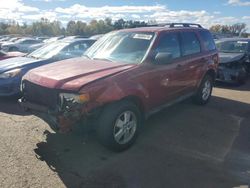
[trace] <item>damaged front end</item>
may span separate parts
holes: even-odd
[[[58,123],[60,127],[60,131],[62,132],[66,132],[70,131],[73,125],[82,120],[86,117],[88,113],[85,107],[86,103],[88,102],[90,98],[88,94],[82,94],[64,93],[60,93],[59,96],[59,108],[58,112],[60,112],[56,115]]]
[[[218,69],[217,80],[229,83],[243,83],[246,81],[247,77],[247,73],[244,60],[242,57],[242,59],[234,61],[228,62],[219,63]]]
[[[54,130],[58,130],[63,133],[69,132],[76,123],[84,121],[84,118],[87,118],[88,114],[86,106],[90,99],[89,94],[85,94],[63,93],[39,86],[36,85],[29,82],[24,82],[22,86],[23,97],[19,101],[20,106],[24,108],[27,111],[31,111],[38,116],[46,121]]]

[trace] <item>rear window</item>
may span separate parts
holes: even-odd
[[[204,42],[204,45],[207,51],[215,50],[216,48],[216,46],[212,37],[211,33],[207,31],[199,31],[199,33],[203,42]]]
[[[201,48],[200,43],[195,33],[193,32],[182,32],[181,34],[180,32],[181,40],[182,52],[183,56],[195,54],[201,52]]]

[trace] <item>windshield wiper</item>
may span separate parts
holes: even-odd
[[[84,55],[81,56],[85,57],[87,57],[85,58],[91,59],[89,56],[84,54]]]
[[[113,61],[107,58],[93,58],[93,60],[102,60],[106,61],[113,62]]]
[[[25,57],[30,57],[36,59],[41,59],[35,56],[26,55],[28,56]]]

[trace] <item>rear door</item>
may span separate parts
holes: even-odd
[[[198,31],[197,32],[199,37],[202,42],[202,49],[203,47],[202,57],[200,61],[199,66],[197,66],[197,71],[196,69],[197,74],[194,75],[197,76],[193,78],[197,85],[202,78],[209,67],[212,68],[216,68],[218,65],[218,58],[219,60],[218,54],[214,40],[212,34],[207,30],[200,30]]]
[[[181,61],[180,66],[179,66],[182,71],[182,75],[183,74],[179,80],[180,87],[182,90],[180,94],[187,93],[194,91],[194,87],[196,86],[197,76],[198,75],[199,75],[202,70],[203,65],[202,62],[204,61],[204,57],[202,54],[202,46],[197,34],[195,31],[189,30],[191,31],[180,31],[181,51],[182,57]]]

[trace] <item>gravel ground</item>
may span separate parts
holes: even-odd
[[[214,90],[210,103],[205,106],[196,106],[189,100],[183,102],[154,115],[148,120],[136,144],[128,151],[121,153],[113,153],[98,144],[93,133],[84,138],[82,129],[78,128],[68,135],[55,134],[44,121],[30,114],[25,113],[19,108],[14,99],[0,98],[0,188],[39,187],[45,187],[58,188],[62,187],[77,188],[97,188],[102,187],[111,188],[115,187],[144,188],[160,188],[165,187],[178,188],[182,187],[193,188],[223,188],[244,187],[250,183],[250,82],[240,87],[219,84]]]

